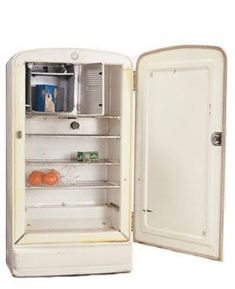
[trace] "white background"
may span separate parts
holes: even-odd
[[[1,150],[0,169],[0,181],[1,187],[0,206],[0,288],[67,288],[117,288],[138,286],[144,288],[235,288],[235,120],[235,17],[233,5],[234,1],[186,0],[137,1],[123,0],[114,1],[102,0],[93,1],[87,0],[53,0],[28,1],[24,0],[2,0],[0,6],[0,146]],[[179,44],[203,44],[218,45],[224,48],[228,57],[227,129],[226,198],[225,227],[224,262],[217,262],[152,247],[134,244],[134,267],[132,273],[109,275],[72,277],[34,278],[13,278],[5,264],[5,64],[12,55],[20,50],[35,48],[56,47],[74,47],[109,50],[127,54],[135,61],[142,52],[154,49]]]

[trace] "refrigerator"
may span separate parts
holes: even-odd
[[[13,276],[42,276],[92,274],[127,272],[132,271],[132,247],[135,242],[222,261],[225,135],[226,56],[220,47],[188,45],[163,48],[141,54],[135,66],[128,56],[115,53],[75,48],[41,49],[19,52],[8,61],[6,69],[7,77],[7,161],[6,165],[7,175],[6,199],[7,213],[6,233],[7,237],[6,260]]]

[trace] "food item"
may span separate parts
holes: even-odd
[[[56,105],[58,93],[58,87],[54,85],[49,85],[44,84],[40,85],[36,85],[35,94],[36,92],[35,98],[35,102],[33,105],[33,110],[41,112],[55,112],[56,110]]]
[[[44,174],[43,173],[42,182],[45,184],[51,186],[56,185],[58,184],[60,180],[60,176],[58,172],[56,170],[52,170],[48,172]]]
[[[38,186],[42,184],[42,181],[43,173],[39,171],[34,171],[28,176],[28,180],[27,178],[29,184],[32,186]]]
[[[28,184],[32,186],[38,186],[42,185],[42,184],[51,186],[56,185],[60,182],[60,174],[55,170],[51,170],[47,172],[36,171],[32,171],[28,177],[27,180]]]
[[[95,162],[99,160],[99,153],[96,151],[90,151],[88,152],[78,152],[77,155],[77,160],[80,162]]]

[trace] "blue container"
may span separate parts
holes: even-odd
[[[36,85],[35,92],[35,100],[33,106],[33,110],[41,112],[55,112],[56,110],[56,103],[58,92],[58,87],[54,85],[48,85],[45,84],[41,85]]]

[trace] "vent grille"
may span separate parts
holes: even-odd
[[[90,64],[82,65],[81,70],[81,80],[80,85],[81,83],[80,96],[80,104],[79,113],[82,114],[103,114],[104,109],[103,96],[103,68],[102,64],[98,63],[99,64]]]

